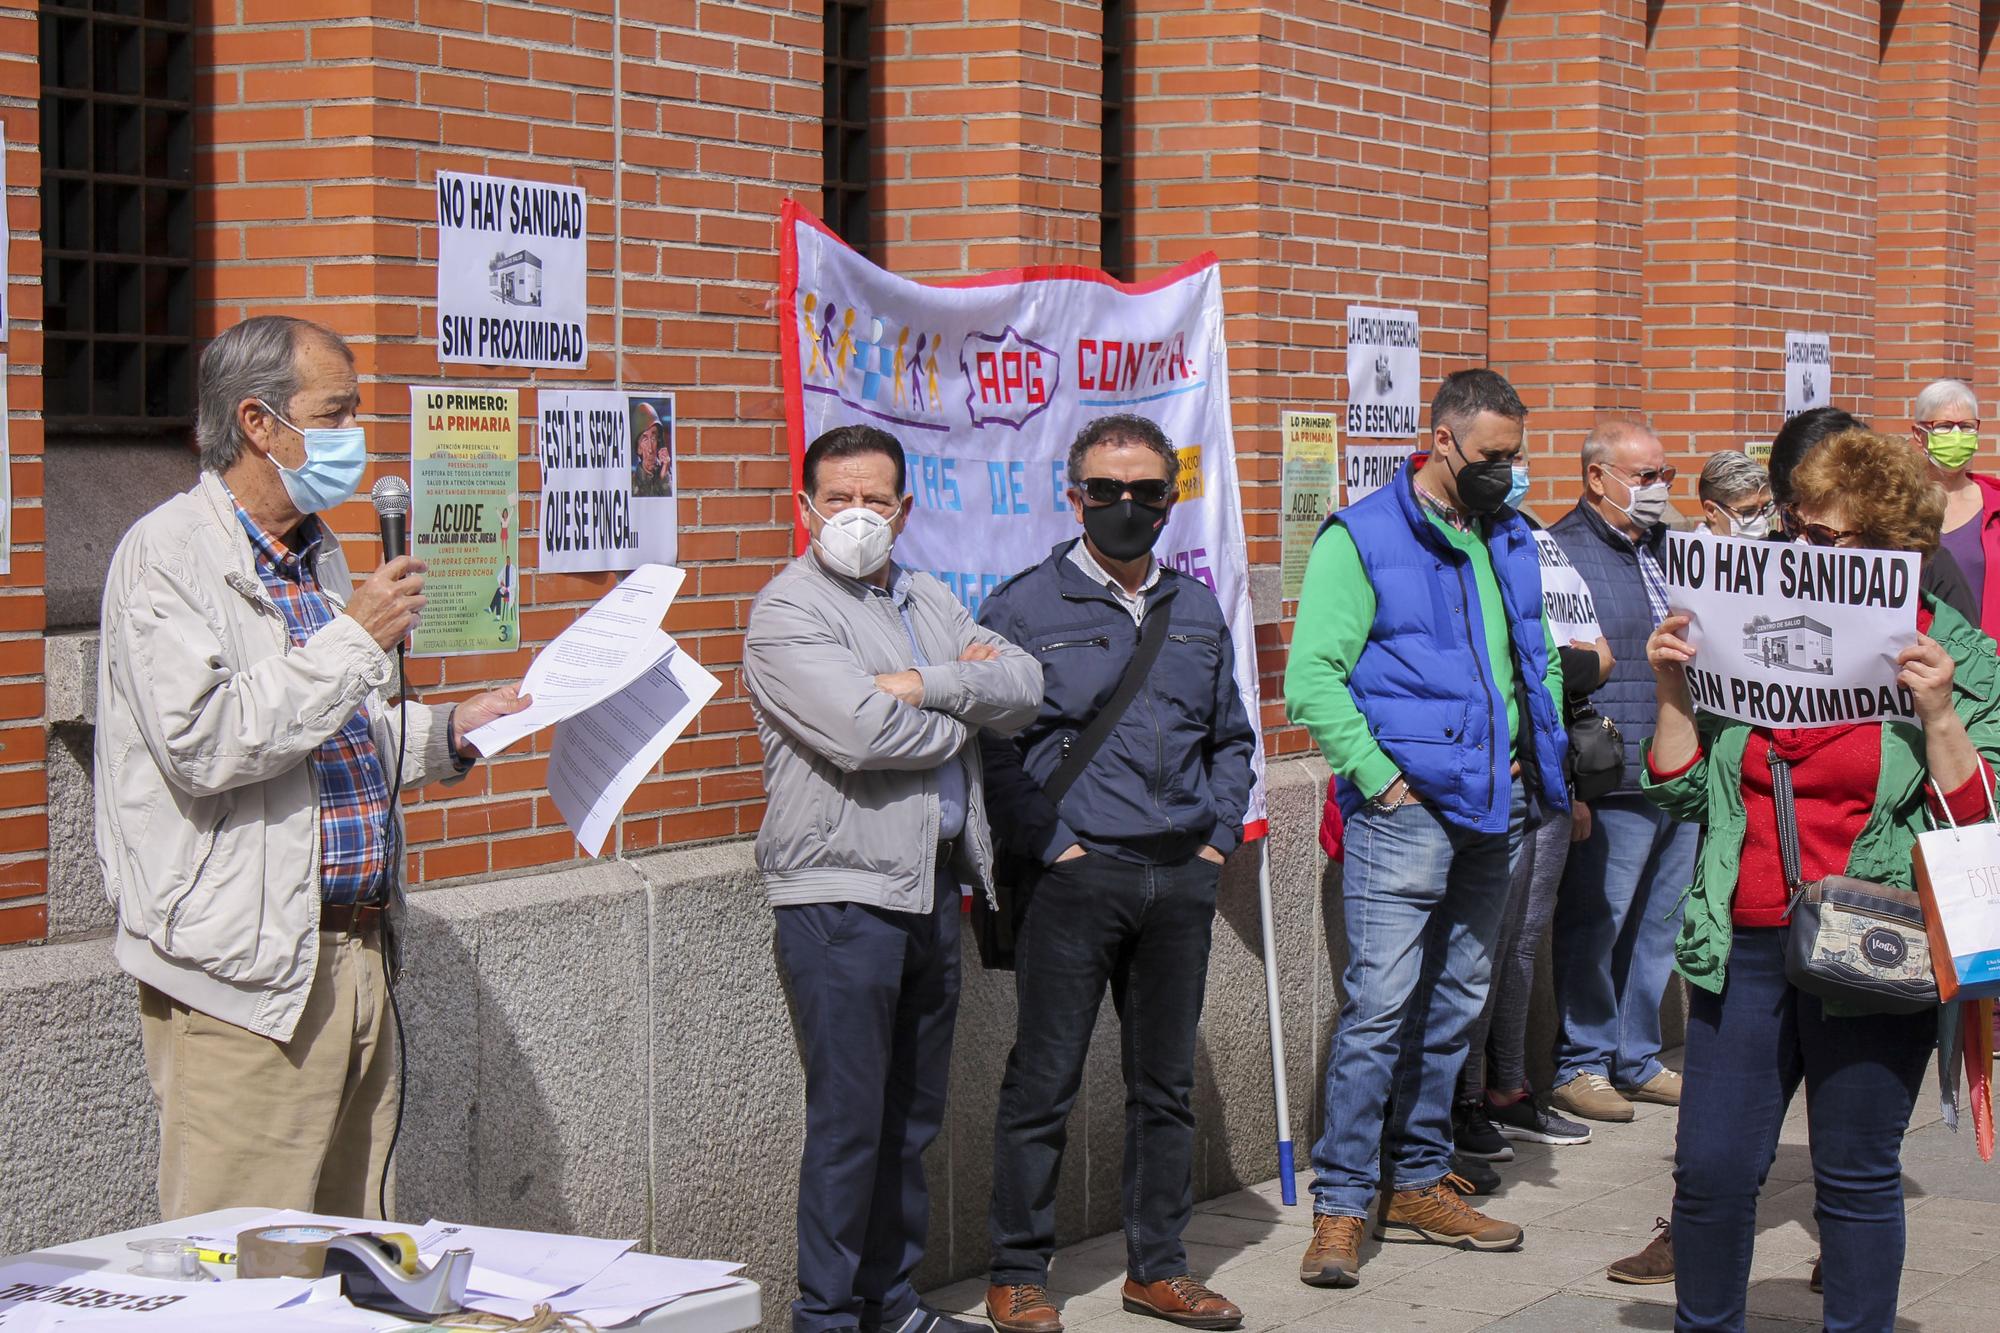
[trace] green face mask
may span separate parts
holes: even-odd
[[[1955,470],[1965,465],[1977,451],[1978,433],[1969,429],[1935,430],[1928,434],[1926,446],[1929,456],[1940,467],[1947,470]]]

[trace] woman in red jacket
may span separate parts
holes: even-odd
[[[1989,636],[2000,634],[2000,479],[1974,473],[1980,418],[1976,395],[1969,385],[1954,379],[1940,379],[1925,387],[1912,406],[1911,444],[1929,461],[1931,473],[1944,489],[1946,501],[1940,544],[1949,551],[1970,586],[1973,602],[1980,608],[1979,625]]]

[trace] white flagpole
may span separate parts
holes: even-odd
[[[1287,1207],[1297,1203],[1293,1145],[1289,1121],[1287,1081],[1279,997],[1277,962],[1274,941],[1273,912],[1269,870],[1270,836],[1266,834],[1259,861],[1259,906],[1271,1048],[1273,1088],[1275,1102],[1278,1160],[1282,1201]]]

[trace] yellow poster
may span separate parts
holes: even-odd
[[[416,655],[444,655],[512,649],[519,642],[516,491],[519,427],[518,390],[412,385],[410,551],[429,566],[424,591],[428,601],[411,645]]]
[[[1282,414],[1282,483],[1281,554],[1283,597],[1293,599],[1300,597],[1308,556],[1321,525],[1334,506],[1334,489],[1338,472],[1338,442],[1337,419],[1334,413],[1286,412]]]

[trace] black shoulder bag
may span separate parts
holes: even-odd
[[[1921,901],[1917,893],[1837,874],[1803,884],[1791,765],[1772,748],[1769,755],[1782,864],[1790,895],[1786,964],[1787,980],[1801,991],[1873,1013],[1914,1013],[1939,1004]]]
[[[1134,651],[1112,695],[1068,749],[1059,767],[1041,789],[1051,807],[1056,810],[1129,708],[1156,661],[1167,636],[1170,613],[1164,604],[1149,608]],[[1038,856],[1000,848],[993,871],[993,902],[976,890],[972,895],[972,922],[984,969],[1012,971],[1016,938],[1037,879],[1046,869]]]

